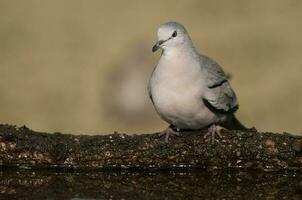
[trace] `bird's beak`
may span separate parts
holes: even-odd
[[[165,41],[163,40],[159,40],[152,48],[152,52],[154,52],[158,50]]]

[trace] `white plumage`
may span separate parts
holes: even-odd
[[[148,86],[149,94],[156,110],[163,120],[178,128],[185,129],[201,129],[213,125],[218,124],[227,128],[242,129],[244,128],[235,117],[233,114],[238,108],[238,104],[236,96],[229,83],[225,74],[220,66],[214,61],[208,57],[200,54],[196,51],[190,38],[185,28],[180,24],[176,22],[169,22],[160,26],[158,30],[158,41],[152,50],[155,51],[160,48],[162,49],[162,54],[159,61],[152,74]]]

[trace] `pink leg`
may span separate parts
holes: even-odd
[[[208,132],[204,135],[204,138],[208,138],[211,137],[211,142],[213,145],[215,141],[215,137],[217,134],[218,138],[222,138],[222,136],[220,132],[221,128],[220,130],[219,126],[217,126],[214,124],[212,125],[208,128]]]
[[[165,137],[165,142],[167,143],[171,140],[171,136],[172,137],[175,135],[179,135],[179,133],[173,130],[171,126],[170,126],[167,128],[163,131],[162,131],[161,135],[164,135]]]

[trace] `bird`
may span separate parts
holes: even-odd
[[[220,65],[212,59],[206,55],[198,53],[185,27],[178,22],[171,21],[163,24],[158,28],[157,34],[158,40],[151,50],[154,52],[161,49],[161,55],[159,60],[150,77],[148,84],[148,93],[151,100],[156,111],[163,120],[170,124],[162,133],[165,135],[165,141],[168,142],[174,134],[178,135],[178,130],[201,130],[207,128],[207,132],[203,137],[209,138],[214,142],[217,137],[221,138],[221,127],[231,130],[243,130],[248,129],[236,118],[235,113],[239,107],[238,101],[235,93],[230,84],[228,77]]]

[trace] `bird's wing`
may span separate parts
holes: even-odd
[[[238,104],[237,100],[236,95],[232,89],[229,82],[227,77],[220,65],[208,57],[203,55],[200,56],[201,67],[204,74],[206,86],[206,90],[202,99],[204,103],[212,112],[219,113],[234,113],[238,108]]]

